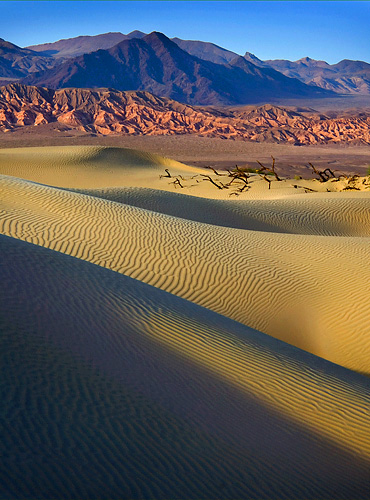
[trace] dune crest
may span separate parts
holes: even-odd
[[[5,450],[0,477],[1,498],[56,500],[222,499],[279,500],[296,499],[367,500],[370,489],[370,371],[370,305],[368,298],[370,243],[369,178],[343,177],[324,182],[303,179],[272,181],[255,174],[225,186],[228,177],[211,170],[194,168],[161,156],[120,148],[86,147],[0,149],[0,283],[0,339],[2,356],[0,384],[2,435]]]
[[[295,234],[307,234],[327,236],[370,236],[370,207],[367,202],[370,198],[370,192],[348,192],[326,194],[322,193],[306,195],[294,195],[272,199],[259,199],[254,196],[242,200],[226,199],[212,199],[156,189],[127,187],[128,188],[82,189],[74,189],[76,192],[165,214],[204,223],[238,229]]]
[[[5,208],[1,221],[1,233],[77,257],[137,279],[201,305],[334,362],[367,374],[370,345],[369,325],[365,319],[370,313],[366,290],[370,277],[370,272],[363,263],[369,261],[369,237],[323,236],[266,232],[263,223],[260,231],[235,229],[196,222],[90,196],[4,176],[1,183],[2,197]],[[305,204],[295,206],[295,215],[305,210]],[[301,217],[302,225],[311,220]]]
[[[365,499],[369,488],[370,440],[367,417],[370,406],[368,379],[311,355],[168,293],[81,260],[12,238],[0,236],[4,265],[0,271],[1,280],[9,285],[2,289],[2,352],[7,353],[1,391],[7,431],[5,437],[9,452],[4,458],[8,473],[2,475],[2,488],[10,497],[67,498],[191,498],[217,499],[222,495],[229,498],[271,499],[302,498]],[[27,393],[24,398],[19,383]]]
[[[33,181],[60,187],[81,188],[111,187],[141,183],[145,187],[153,181],[160,182],[160,175],[166,175],[165,168],[170,168],[174,173],[178,172],[190,175],[204,170],[188,166],[176,161],[154,154],[122,148],[114,148],[95,146],[77,146],[65,147],[21,148],[0,150],[0,170],[1,174],[24,178]]]
[[[210,199],[229,200],[276,200],[309,193],[311,197],[326,197],[328,192],[332,193],[331,200],[336,192],[341,192],[341,199],[370,197],[370,177],[345,177],[332,179],[324,183],[317,179],[288,179],[282,178],[280,182],[276,181],[273,176],[267,176],[268,181],[256,173],[249,175],[247,187],[241,179],[236,179],[228,186],[232,178],[228,172],[214,173],[211,169],[194,167],[156,154],[126,148],[99,146],[54,146],[46,147],[9,148],[0,150],[0,174],[13,176],[56,187],[69,188],[73,190],[98,190],[112,188],[148,188]]]

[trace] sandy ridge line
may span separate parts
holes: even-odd
[[[369,270],[362,264],[369,259],[369,238],[364,238],[293,235],[241,230],[209,225],[176,218],[121,204],[11,178],[3,178],[2,197],[6,207],[2,220],[2,233],[78,257],[127,275],[192,301],[328,359],[361,372],[366,372],[370,340],[366,319],[370,307],[366,298],[367,284],[370,280]]]

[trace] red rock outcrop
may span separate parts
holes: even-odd
[[[110,89],[93,90],[72,88],[54,91],[49,89],[17,84],[11,84],[0,88],[0,132],[29,125],[37,126],[57,121],[71,128],[105,135],[114,134],[161,135],[194,134],[202,136],[254,141],[285,142],[296,144],[318,144],[335,143],[370,144],[370,113],[332,118],[312,112],[310,116],[293,110],[271,105],[232,109],[222,109],[190,106],[167,98],[161,98],[144,91],[132,91],[122,92]]]

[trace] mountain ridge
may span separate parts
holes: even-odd
[[[296,61],[291,61],[283,59],[262,61],[252,54],[247,52],[244,56],[247,60],[253,62],[254,64],[264,68],[270,67],[289,77],[298,79],[308,85],[321,87],[342,94],[351,94],[370,95],[370,64],[363,61],[348,60],[344,59],[333,65],[328,64],[326,61],[316,60],[306,57],[300,59]]]
[[[122,92],[112,89],[81,89],[73,88],[56,90],[14,83],[0,88],[0,132],[10,132],[21,127],[46,125],[55,122],[68,129],[76,129],[84,132],[102,135],[190,135],[259,142],[275,142],[299,145],[316,144],[370,144],[370,113],[362,113],[361,117],[341,116],[334,118],[318,114],[313,110],[299,111],[269,104],[231,109],[193,106],[162,97],[155,96],[146,91],[130,91]]]
[[[53,65],[53,60],[49,57],[42,56],[36,52],[28,49],[24,49],[12,43],[0,38],[0,78],[18,79],[23,77],[29,73],[46,69]]]
[[[198,105],[228,105],[253,103],[279,95],[283,97],[323,97],[335,96],[331,92],[315,87],[310,87],[297,80],[285,76],[271,68],[260,68],[244,60],[240,60],[241,64],[232,63],[225,65],[218,64],[190,55],[162,33],[153,32],[140,39],[136,38],[122,41],[108,50],[100,50],[67,60],[55,68],[30,75],[21,81],[27,85],[45,86],[51,88],[79,87],[86,88],[112,87],[120,91],[135,90],[143,90],[189,104]]]
[[[249,51],[242,56],[210,42],[205,42],[197,40],[183,40],[174,36],[171,40],[187,53],[201,60],[227,66],[240,57],[244,57],[247,61],[261,68],[271,68],[290,78],[294,78],[307,85],[314,88],[320,88],[344,95],[370,95],[370,65],[364,61],[360,61],[344,59],[334,64],[330,64],[325,61],[312,59],[308,55],[294,62],[284,59],[267,60],[263,61]],[[115,32],[105,33],[97,35],[87,35],[64,39],[54,42],[30,46],[23,49],[0,39],[0,84],[5,84],[9,81],[16,81],[29,75],[52,68],[61,63],[79,56],[99,50],[108,50],[124,40],[142,39],[148,34],[136,30],[126,34]],[[22,55],[14,55],[14,46],[19,51],[24,51]],[[37,84],[40,82],[28,80],[24,83]],[[147,89],[158,94],[158,89]],[[178,99],[179,95],[171,95],[171,97]],[[9,52],[4,55],[5,50]]]
[[[100,49],[107,49],[112,47],[124,39],[139,38],[146,35],[138,30],[134,30],[126,35],[120,32],[111,32],[92,36],[88,35],[84,35],[66,39],[62,39],[55,42],[35,45],[26,47],[26,48],[37,52],[49,54],[56,58],[67,58],[74,57]]]

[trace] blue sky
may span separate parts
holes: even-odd
[[[294,60],[307,56],[333,63],[346,59],[370,61],[370,1],[282,1],[112,1],[0,1],[0,37],[21,46],[49,42],[81,35],[94,35],[111,31],[126,33],[136,29],[146,32],[160,31],[170,37],[176,36],[185,39],[194,39],[212,42],[240,54],[250,51],[262,59],[276,59],[280,58]]]

